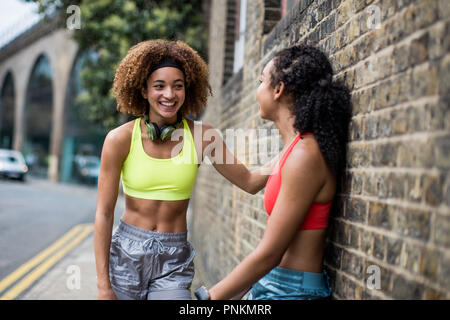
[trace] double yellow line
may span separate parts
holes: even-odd
[[[16,298],[21,293],[30,286],[55,264],[60,260],[71,250],[89,235],[93,230],[93,224],[81,224],[74,227],[49,247],[21,266],[5,278],[0,281],[0,300],[11,300]],[[25,274],[26,276],[6,292],[3,295],[2,292],[24,276]],[[27,273],[34,268],[36,268],[29,273]]]

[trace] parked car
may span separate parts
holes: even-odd
[[[7,149],[0,149],[0,177],[6,177],[18,179],[25,182],[25,178],[28,171],[28,168],[26,164],[23,156],[21,152],[19,151]]]
[[[76,175],[80,182],[90,184],[96,184],[98,177],[100,169],[100,158],[96,156],[89,156],[77,155],[74,160],[75,164],[75,169]]]

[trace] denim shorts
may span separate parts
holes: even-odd
[[[288,269],[280,267],[275,267],[255,284],[253,286],[248,296],[248,300],[306,300],[325,299],[330,297],[331,293],[331,289],[328,276],[325,270],[321,273],[311,273]]]
[[[187,232],[175,233],[165,233],[146,230],[128,224],[120,219],[119,225],[113,234],[111,243],[109,267],[111,285],[118,299],[138,300],[157,299],[173,300],[178,299],[186,300],[191,299],[190,287],[194,276],[194,265],[193,260],[196,252],[187,240]]]

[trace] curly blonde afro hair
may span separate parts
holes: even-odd
[[[157,65],[162,59],[167,57],[173,60],[180,65],[184,69],[186,94],[185,102],[180,110],[183,115],[192,114],[198,116],[206,106],[208,96],[212,94],[211,87],[208,81],[208,68],[205,62],[193,48],[181,41],[171,41],[158,39],[145,41],[139,43],[130,48],[127,54],[121,62],[116,70],[113,86],[113,92],[117,100],[117,109],[121,112],[126,112],[138,116],[144,115],[147,111],[148,101],[141,96],[142,89],[146,89],[147,84],[147,80],[153,67]]]

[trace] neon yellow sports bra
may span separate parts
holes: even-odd
[[[162,200],[181,200],[190,198],[194,185],[198,169],[197,155],[192,135],[186,120],[182,120],[184,128],[183,143],[182,150],[174,157],[166,159],[162,159],[150,157],[144,150],[142,142],[140,122],[142,118],[136,118],[134,125],[129,153],[123,164],[121,172],[124,193],[133,197],[145,199]]]

